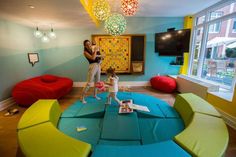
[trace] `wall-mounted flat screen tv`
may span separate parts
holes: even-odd
[[[189,46],[191,31],[190,29],[183,29],[181,30],[177,30],[165,32],[155,34],[155,52],[158,52],[160,56],[182,56],[184,52],[189,52]]]

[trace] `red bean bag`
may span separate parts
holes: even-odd
[[[60,77],[53,75],[42,75],[44,76],[40,76],[25,80],[22,81],[16,84],[12,91],[12,95],[17,104],[21,106],[27,107],[34,103],[35,102],[40,99],[58,99],[70,92],[72,88],[73,82],[71,79],[64,77]]]
[[[154,76],[156,77],[152,77],[150,81],[152,88],[168,93],[171,93],[175,91],[177,85],[176,84],[175,78],[174,80],[173,78],[166,76]]]

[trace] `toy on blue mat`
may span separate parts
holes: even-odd
[[[84,126],[79,126],[76,128],[77,132],[79,132],[87,130],[88,129]]]

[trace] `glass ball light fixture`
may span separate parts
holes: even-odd
[[[35,37],[40,39],[43,43],[46,43],[50,42],[51,39],[56,39],[56,37],[57,37],[55,32],[54,31],[53,27],[51,25],[51,27],[50,31],[45,30],[43,31],[39,31],[39,29],[40,28],[36,27],[36,31],[35,29],[34,34]]]
[[[43,36],[41,39],[42,42],[44,43],[48,43],[50,40],[48,36],[47,36],[45,32]]]
[[[128,16],[132,16],[136,14],[138,7],[138,0],[122,0],[121,3],[121,8],[123,12],[124,15]]]
[[[103,21],[107,19],[110,14],[110,10],[111,11],[109,3],[105,0],[98,0],[93,4],[92,9],[93,13],[98,20]]]
[[[48,35],[51,39],[56,39],[56,34],[53,30],[53,28],[51,28],[51,30]]]
[[[41,38],[43,35],[44,34],[40,31],[39,30],[37,26],[36,29],[34,32],[34,36],[37,38]]]
[[[115,13],[113,14],[107,18],[107,20],[105,22],[105,31],[111,35],[116,36],[121,35],[126,29],[126,21],[124,17],[121,14]]]

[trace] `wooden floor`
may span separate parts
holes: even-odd
[[[7,111],[1,111],[0,114],[0,157],[16,157],[14,156],[21,157],[22,155],[22,153],[21,153],[17,143],[17,134],[16,130],[18,122],[20,118],[26,109],[24,108],[19,107],[16,105],[10,108],[18,108],[21,112],[11,117],[4,117],[4,113]],[[174,102],[176,94],[170,94],[162,93],[152,89],[149,87],[133,87],[127,90],[134,92],[136,92],[145,93],[156,97],[162,99],[172,106]],[[73,88],[73,90],[66,96],[59,100],[60,105],[63,110],[65,109],[79,99],[81,94],[82,89],[80,88]],[[228,127],[229,135],[229,144],[226,153],[225,157],[236,157],[236,130],[235,130],[230,127]],[[92,94],[92,90],[88,91],[88,95]]]

